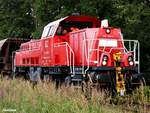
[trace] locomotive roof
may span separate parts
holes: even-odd
[[[91,16],[68,16],[63,18],[62,18],[55,21],[51,22],[45,26],[42,34],[42,38],[47,37],[48,33],[50,33],[50,36],[54,36],[58,27],[59,27],[59,24],[64,21],[68,21],[81,22],[91,22],[93,24],[101,26],[100,25],[100,20],[98,18]]]
[[[91,16],[69,16],[62,18],[55,21],[51,22],[44,27],[47,27],[53,25],[58,24],[63,21],[75,21],[86,22],[84,21],[88,22],[86,21],[92,22],[96,24],[100,24],[100,20],[98,18]]]
[[[29,41],[29,39],[15,38],[5,38],[7,39],[0,40],[0,51],[1,51],[5,43],[10,42],[20,43]]]

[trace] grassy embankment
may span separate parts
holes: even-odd
[[[75,90],[72,88],[66,88],[62,87],[62,88],[56,91],[54,86],[52,83],[46,84],[48,83],[39,83],[35,89],[33,89],[31,84],[27,81],[17,80],[0,80],[0,113],[5,109],[16,109],[16,112],[13,113],[132,113],[133,111],[124,112],[127,111],[123,108],[130,108],[135,109],[139,111],[139,113],[144,110],[143,109],[137,106],[133,106],[135,102],[136,103],[141,103],[139,104],[148,103],[150,100],[150,96],[149,98],[150,93],[150,89],[148,88],[147,87],[144,93],[137,91],[133,96],[129,96],[121,98],[118,99],[118,103],[121,105],[116,105],[110,104],[110,98],[108,97],[103,93],[99,93],[95,91],[93,94],[92,100],[89,102],[86,100],[83,94],[80,90]]]

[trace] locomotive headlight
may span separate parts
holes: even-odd
[[[102,63],[103,66],[106,66],[107,65],[108,57],[109,56],[104,55]]]
[[[129,63],[131,61],[133,61],[133,57],[131,56],[129,56],[128,59]]]
[[[103,58],[104,61],[107,61],[108,57],[105,55]]]
[[[111,31],[108,27],[106,30],[107,35],[108,34],[110,34],[110,30]]]
[[[105,61],[103,61],[102,64],[104,66],[108,63]]]
[[[130,66],[133,66],[134,62],[133,61],[133,57],[131,56],[128,57],[128,62]]]
[[[133,61],[130,61],[129,64],[131,66],[133,66],[134,62],[133,64]]]

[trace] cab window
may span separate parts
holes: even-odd
[[[43,33],[42,36],[42,37],[46,37],[45,38],[49,36],[52,36],[53,35],[54,27],[53,26],[49,26],[45,28]]]

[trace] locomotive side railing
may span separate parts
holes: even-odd
[[[94,51],[96,51],[97,52],[97,57],[98,55],[99,52],[106,53],[110,53],[114,50],[123,50],[124,54],[127,53],[132,53],[133,51],[134,55],[133,53],[134,57],[133,55],[135,65],[138,67],[138,73],[140,73],[140,45],[138,40],[117,40],[117,42],[121,42],[123,46],[124,47],[111,47],[109,51],[106,51],[106,46],[101,47],[101,50],[97,44],[97,48],[92,48],[94,47],[93,43],[94,45],[94,42],[101,40],[99,39],[85,39],[86,34],[85,33],[83,44],[83,48],[82,63],[82,73],[85,74],[89,68],[89,64],[92,62],[97,63],[98,65],[99,60],[98,60],[98,56],[97,59],[97,60],[91,61],[90,58],[90,53]],[[87,68],[85,69],[84,70],[85,64],[85,60],[86,59],[87,64]],[[88,45],[90,41],[91,46],[87,45],[87,43]],[[84,60],[84,55],[85,57],[85,58]]]
[[[88,40],[86,38],[86,32],[84,32],[83,42],[82,53],[82,74],[86,74],[89,69],[90,59],[90,50],[89,52],[90,48],[92,48],[94,41],[93,39],[90,39],[91,44],[89,49],[89,45],[87,45]],[[85,59],[83,58],[86,58],[87,63],[87,67],[85,70]],[[97,32],[94,32],[94,34],[92,38],[94,38],[95,37]],[[84,55],[84,53],[85,53],[85,54]]]
[[[125,49],[129,51],[127,52],[133,52],[134,54],[133,53],[134,57],[134,61],[135,63],[138,67],[138,73],[140,73],[140,44],[138,40],[124,40],[124,48],[127,48]]]
[[[74,75],[75,75],[75,71],[74,66],[75,68],[74,63],[75,63],[74,58],[74,52],[71,47],[67,42],[59,42],[61,43],[56,43],[55,42],[54,47],[58,47],[62,46],[60,47],[65,46],[67,55],[66,54],[67,60],[67,64],[70,68],[70,73]],[[69,57],[68,55],[69,52]],[[68,48],[69,48],[69,49],[68,50]]]

